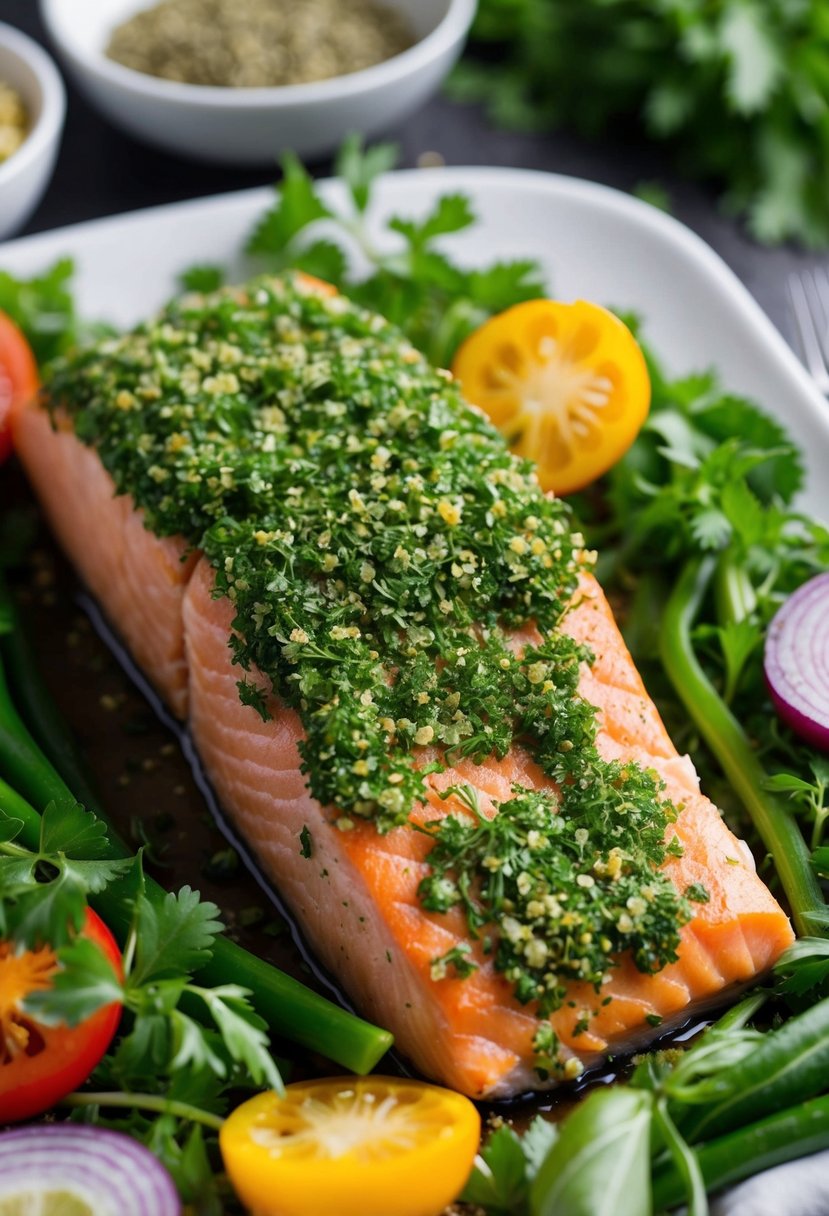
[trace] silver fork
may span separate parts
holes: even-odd
[[[787,281],[789,297],[806,367],[822,395],[829,397],[829,276],[823,267],[807,272],[790,274]]]

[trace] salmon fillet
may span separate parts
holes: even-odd
[[[533,1038],[539,1023],[470,935],[460,912],[428,913],[417,896],[431,842],[411,826],[381,836],[368,822],[344,833],[332,826],[332,815],[309,795],[300,768],[301,723],[297,714],[271,697],[268,722],[240,701],[229,641],[233,610],[228,600],[213,598],[213,569],[178,540],[153,537],[127,495],[116,497],[112,481],[94,451],[84,446],[64,424],[54,430],[45,412],[33,404],[14,419],[15,444],[56,534],[139,663],[178,716],[189,716],[193,737],[222,803],[298,920],[311,947],[365,1014],[392,1030],[400,1048],[422,1073],[477,1098],[502,1098],[557,1082],[554,1076],[541,1083],[534,1067]],[[625,956],[599,995],[586,983],[571,983],[567,1002],[551,1019],[564,1051],[589,1066],[607,1053],[633,1050],[768,969],[794,937],[787,917],[757,875],[746,847],[733,836],[702,792],[690,760],[677,754],[644,687],[597,582],[585,574],[577,607],[566,616],[563,628],[594,651],[595,663],[581,667],[580,694],[599,711],[598,747],[604,759],[632,760],[657,771],[680,812],[674,828],[685,850],[664,867],[678,891],[702,882],[709,895],[682,929],[679,959],[653,975],[644,974]],[[509,798],[513,782],[535,790],[555,787],[527,753],[515,746],[506,758],[478,765],[465,761],[429,779],[429,797],[413,816],[423,821],[447,813],[439,792],[463,782],[477,790],[485,814]],[[469,944],[478,969],[466,978],[432,979],[432,962],[460,943]],[[307,831],[313,844],[310,857],[300,841]],[[587,1031],[578,1024],[586,1010],[592,1014]]]

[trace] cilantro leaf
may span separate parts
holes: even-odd
[[[459,100],[484,103],[496,124],[522,130],[568,128],[595,139],[626,122],[639,123],[653,140],[666,145],[684,174],[719,185],[726,208],[746,218],[754,237],[777,243],[792,238],[815,246],[829,244],[828,128],[816,119],[826,109],[829,87],[825,67],[829,33],[822,4],[789,0],[591,0],[570,4],[549,0],[479,0],[471,50],[450,79],[450,94]]]
[[[292,267],[339,287],[344,283],[347,275],[348,263],[345,253],[337,244],[329,240],[317,240],[298,251],[292,257]]]
[[[208,989],[191,987],[190,991],[202,998],[217,1027],[230,1057],[243,1065],[256,1085],[266,1085],[280,1093],[284,1090],[281,1078],[270,1052],[265,1022],[256,1014],[248,1000],[249,991],[231,983]]]
[[[25,1009],[43,1022],[52,1026],[62,1022],[74,1027],[104,1006],[123,1000],[124,990],[111,963],[97,944],[84,937],[79,937],[58,950],[59,969],[54,976],[50,987],[30,994],[25,1001]]]
[[[23,821],[7,816],[0,810],[0,844],[6,844],[16,839],[23,827]]]
[[[41,823],[40,853],[44,855],[63,853],[66,857],[89,861],[105,856],[107,849],[107,830],[105,824],[77,803],[59,807],[53,802],[45,808]]]
[[[774,418],[746,399],[729,393],[701,395],[691,407],[695,425],[715,442],[722,443],[734,436],[740,436],[743,444],[766,454],[766,460],[751,472],[750,483],[763,502],[767,503],[777,496],[787,505],[803,484],[804,473],[801,455],[792,443],[782,425]]]
[[[44,272],[29,279],[19,279],[4,271],[0,271],[0,310],[10,316],[21,329],[29,342],[39,364],[47,362],[68,348],[74,342],[78,328],[71,286],[75,265],[68,257],[58,261]]]
[[[283,176],[277,202],[258,222],[246,245],[246,251],[251,254],[279,256],[284,253],[298,234],[317,221],[330,217],[331,212],[316,192],[313,181],[294,153],[286,153],[282,160]]]
[[[83,925],[88,895],[100,892],[115,878],[125,873],[131,864],[129,860],[108,861],[99,859],[106,846],[106,828],[94,816],[75,802],[58,806],[51,802],[42,816],[38,851],[28,850],[12,843],[21,828],[19,822],[0,813],[0,930],[27,949],[47,943],[57,948],[65,944]]]
[[[470,300],[488,313],[498,313],[518,303],[545,295],[546,286],[538,264],[528,259],[505,262],[495,262],[484,270],[473,270],[467,276],[467,289]]]
[[[762,109],[770,100],[783,68],[780,51],[761,5],[748,1],[737,4],[726,5],[719,31],[722,49],[728,61],[726,84],[727,95],[734,110],[744,115],[750,115]]]
[[[54,949],[62,946],[83,928],[87,905],[84,884],[70,873],[62,869],[50,882],[38,883],[32,869],[31,880],[24,891],[10,892],[14,901],[6,913],[9,931],[15,942],[29,950],[49,943]]]
[[[212,943],[222,928],[218,906],[208,901],[202,901],[199,893],[184,885],[177,893],[168,893],[160,904],[151,903],[145,896],[140,897],[137,907],[138,932],[134,967],[129,979],[130,987],[136,987],[160,980],[172,978],[195,971],[209,960]]]
[[[174,1054],[169,1066],[171,1072],[188,1069],[201,1070],[213,1073],[219,1077],[226,1077],[227,1069],[223,1060],[212,1048],[209,1036],[205,1032],[204,1028],[179,1009],[175,1009],[170,1016],[170,1027],[173,1037]]]
[[[160,1012],[146,1012],[135,1019],[132,1029],[121,1037],[115,1051],[106,1061],[114,1079],[114,1083],[126,1089],[136,1089],[149,1077],[164,1077],[170,1059],[172,1033],[169,1018]]]
[[[224,268],[218,265],[198,264],[188,268],[179,274],[179,280],[183,289],[187,291],[207,294],[219,289],[226,282],[226,273]]]
[[[344,141],[336,160],[335,173],[346,183],[357,211],[361,214],[367,210],[371,196],[371,188],[378,177],[394,168],[398,158],[398,147],[390,143],[380,143],[364,150],[361,137],[354,132]]]
[[[459,193],[441,196],[425,219],[416,221],[394,216],[389,222],[389,228],[404,236],[414,251],[421,250],[437,237],[461,231],[476,223],[476,217],[467,196]]]
[[[543,1115],[537,1115],[533,1120],[521,1138],[521,1147],[527,1162],[527,1171],[528,1179],[532,1181],[551,1148],[556,1141],[559,1133],[557,1125],[544,1118]]]
[[[762,645],[764,635],[758,625],[747,618],[736,621],[729,621],[718,630],[718,634],[726,669],[726,677],[724,695],[727,702],[732,700],[741,676],[749,660]]]
[[[416,218],[397,215],[387,221],[384,233],[398,241],[378,240],[368,225],[373,188],[379,176],[394,166],[398,150],[390,143],[363,148],[360,139],[354,135],[342,146],[336,169],[348,189],[351,206],[342,209],[324,202],[298,160],[290,155],[283,160],[284,179],[277,187],[277,201],[249,235],[246,251],[264,257],[275,272],[297,268],[335,285],[358,303],[390,319],[436,366],[448,366],[458,345],[491,314],[544,294],[545,284],[538,264],[525,258],[472,269],[463,268],[439,246],[441,238],[466,230],[476,219],[469,198],[456,192],[440,196],[427,214]],[[242,692],[258,710],[257,693],[242,681]],[[351,266],[368,263],[368,273],[361,278],[352,273]],[[325,221],[325,236],[318,237],[314,229],[319,221]]]
[[[790,945],[774,966],[774,974],[778,977],[777,990],[782,993],[800,996],[814,989],[820,988],[829,978],[829,940],[821,938],[804,937]]]
[[[526,1211],[529,1183],[527,1175],[527,1163],[520,1137],[510,1128],[504,1124],[492,1134],[476,1159],[472,1172],[461,1196],[463,1202],[480,1206],[491,1216],[509,1216]]]

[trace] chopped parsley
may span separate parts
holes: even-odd
[[[313,853],[313,843],[310,831],[307,825],[304,824],[299,836],[300,844],[300,853],[303,858],[308,859],[312,857]]]
[[[681,900],[668,877],[656,869],[666,857],[682,853],[676,836],[665,847],[665,828],[677,815],[673,807],[660,799],[660,785],[655,775],[633,765],[602,761],[589,741],[579,751],[578,776],[563,785],[559,801],[550,790],[515,789],[491,819],[481,812],[475,789],[455,786],[446,795],[455,797],[466,812],[431,821],[421,829],[436,841],[429,855],[430,873],[421,881],[419,893],[425,909],[441,913],[460,905],[474,939],[491,923],[499,928],[494,965],[511,982],[520,1003],[536,1002],[540,1018],[561,1009],[572,981],[586,981],[598,991],[609,978],[613,957],[628,951],[641,972],[654,973],[677,958],[681,926],[692,918],[690,900],[709,899],[697,883]],[[535,1045],[552,1055],[547,1041]]]
[[[130,493],[156,535],[181,535],[213,564],[217,590],[235,605],[231,649],[243,672],[239,697],[266,718],[271,692],[299,712],[306,735],[300,750],[309,789],[344,831],[367,819],[382,833],[404,824],[426,791],[429,774],[466,757],[477,763],[522,743],[561,792],[517,790],[491,822],[479,812],[472,791],[461,792],[461,810],[427,826],[435,841],[420,897],[437,913],[462,903],[473,937],[486,925],[496,929],[495,965],[513,983],[517,997],[545,1016],[560,1006],[569,979],[602,985],[616,953],[629,950],[641,971],[654,972],[673,959],[690,905],[657,870],[679,845],[665,836],[675,813],[653,772],[601,760],[595,746],[596,712],[577,692],[579,669],[592,655],[561,631],[585,557],[565,504],[542,494],[529,463],[515,458],[484,416],[466,405],[448,374],[433,368],[391,324],[338,296],[324,296],[295,276],[174,300],[160,316],[125,336],[106,339],[57,363],[50,384],[51,399],[73,416],[77,436],[97,449],[119,492]],[[435,961],[434,975],[468,975],[474,968],[462,949]],[[510,634],[533,621],[539,640],[516,655]]]

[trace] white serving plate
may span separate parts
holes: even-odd
[[[829,520],[829,407],[787,344],[731,270],[700,238],[674,219],[636,199],[603,186],[557,175],[510,169],[450,168],[391,173],[379,184],[373,218],[379,238],[384,218],[393,213],[414,216],[425,212],[442,192],[468,193],[481,222],[472,230],[447,239],[446,246],[471,266],[500,258],[530,257],[538,259],[548,277],[551,293],[562,299],[583,297],[642,314],[646,333],[671,373],[680,374],[715,367],[728,390],[749,395],[783,421],[805,455],[808,478],[801,502],[804,509]],[[240,278],[251,271],[239,252],[253,223],[274,197],[269,189],[255,189],[86,223],[0,245],[0,269],[30,276],[61,255],[71,255],[77,262],[77,297],[81,315],[123,326],[139,320],[175,292],[177,272],[194,263],[228,263]],[[330,198],[341,196],[338,182],[324,182],[321,187]]]

